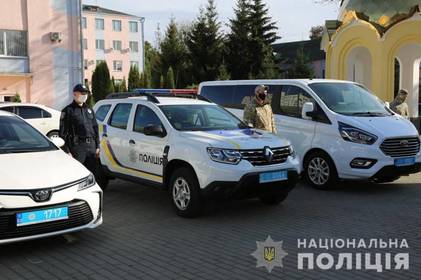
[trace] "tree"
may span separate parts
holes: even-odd
[[[280,38],[277,34],[277,28],[275,23],[268,14],[268,6],[261,0],[252,0],[249,4],[249,20],[251,28],[251,54],[253,54],[253,58],[251,62],[251,75],[254,77],[264,75],[269,71],[273,71],[274,57],[271,46],[276,40]]]
[[[139,71],[137,66],[135,65],[134,65],[130,67],[128,78],[128,91],[132,91],[137,88],[140,88],[141,86],[141,79]]]
[[[229,74],[226,66],[224,65],[226,64],[222,64],[219,68],[218,70],[219,72],[217,79],[218,80],[230,80],[231,78],[230,74]]]
[[[92,76],[92,91],[94,99],[95,102],[99,101],[105,98],[108,94],[113,92],[113,88],[108,67],[106,63],[107,62],[100,62],[96,67]]]
[[[186,40],[189,52],[189,56],[192,62],[191,64],[194,82],[200,82],[208,80],[215,80],[218,76],[219,72],[219,68],[222,62],[223,52],[223,37],[221,31],[220,32],[221,25],[219,21],[214,0],[208,0],[206,9],[200,9],[200,13],[189,32],[187,33]]]
[[[246,79],[249,77],[250,69],[250,65],[253,57],[250,51],[251,37],[251,27],[249,19],[250,7],[248,4],[248,0],[237,0],[236,8],[234,10],[234,18],[229,20],[230,31],[227,36],[226,47],[226,62],[228,71],[231,75],[231,79]]]
[[[22,102],[21,99],[20,95],[17,91],[16,94],[13,96],[12,101],[13,102],[17,103],[21,103]]]
[[[323,36],[324,28],[323,26],[313,26],[310,31],[310,36],[309,36],[311,40],[313,40],[321,38]]]
[[[126,78],[124,76],[120,84],[119,85],[119,92],[127,92],[128,88],[127,90]]]
[[[155,88],[159,88],[160,82],[160,78],[162,73],[162,69],[161,56],[159,50],[153,47],[150,43],[146,41],[145,44],[145,68],[144,72],[146,72],[148,76],[149,84],[149,86]]]
[[[293,66],[288,75],[288,78],[292,79],[309,78],[313,78],[314,76],[314,71],[311,65],[310,66],[310,61],[308,57],[304,52],[304,50],[302,47],[297,50],[297,55],[293,63]]]
[[[165,84],[165,88],[172,89],[176,88],[175,87],[174,78],[174,73],[172,67],[170,67],[166,75]]]
[[[112,76],[111,80],[111,84],[112,88],[111,92],[117,92],[118,90],[117,84],[116,84],[114,76]]]
[[[173,17],[166,30],[165,36],[162,40],[160,45],[162,69],[161,73],[167,73],[168,69],[172,66],[174,73],[174,81],[176,87],[181,88],[185,86],[186,82],[184,79],[183,74],[186,70],[186,62],[188,59],[187,48],[184,40],[183,35],[179,30],[176,23]]]
[[[159,88],[161,88],[161,89],[165,88],[165,82],[164,77],[162,74],[160,77],[160,81]]]

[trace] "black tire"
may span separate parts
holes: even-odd
[[[48,132],[46,136],[49,138],[57,136],[58,138],[59,134],[59,131],[52,131]]]
[[[101,188],[104,192],[108,187],[110,178],[108,176],[104,170],[101,164],[98,159],[96,167],[95,178],[97,183]]]
[[[202,214],[203,206],[199,183],[196,176],[194,172],[191,168],[185,167],[177,169],[171,174],[169,182],[169,192],[171,201],[176,214],[182,217],[189,218],[194,218],[199,216]],[[182,201],[184,201],[184,206],[182,202]]]
[[[259,197],[260,201],[264,204],[273,206],[278,205],[282,202],[287,198],[289,193],[287,192],[283,193],[281,193],[273,195],[263,195]]]
[[[338,179],[337,171],[335,166],[331,158],[326,153],[322,152],[315,152],[306,157],[304,164],[304,174],[307,181],[310,185],[317,189],[326,190],[334,186]]]

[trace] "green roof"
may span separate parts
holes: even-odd
[[[294,61],[297,55],[297,51],[301,48],[303,49],[305,53],[311,61],[325,60],[325,52],[320,49],[321,43],[321,39],[313,39],[315,40],[300,41],[276,44],[272,45],[272,47],[278,58],[282,60],[286,60],[290,62]]]

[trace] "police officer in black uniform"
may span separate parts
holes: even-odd
[[[66,144],[64,150],[69,153],[86,167],[94,174],[96,174],[96,161],[99,157],[99,144],[98,125],[93,110],[87,106],[86,102],[88,97],[89,91],[86,86],[79,84],[73,88],[74,100],[71,104],[64,108],[61,115],[59,136],[65,140]]]

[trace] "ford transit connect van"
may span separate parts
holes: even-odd
[[[227,108],[242,119],[244,107],[254,95],[254,90],[257,85],[263,84],[269,86],[269,93],[275,118],[278,134],[290,140],[302,162],[303,172],[310,184],[317,188],[323,189],[329,187],[338,179],[359,180],[368,180],[378,182],[390,182],[396,180],[401,176],[419,172],[421,168],[420,139],[417,130],[411,122],[394,113],[380,100],[361,85],[351,82],[332,80],[251,80],[247,81],[229,81],[207,82],[202,83],[199,88],[199,94]]]

